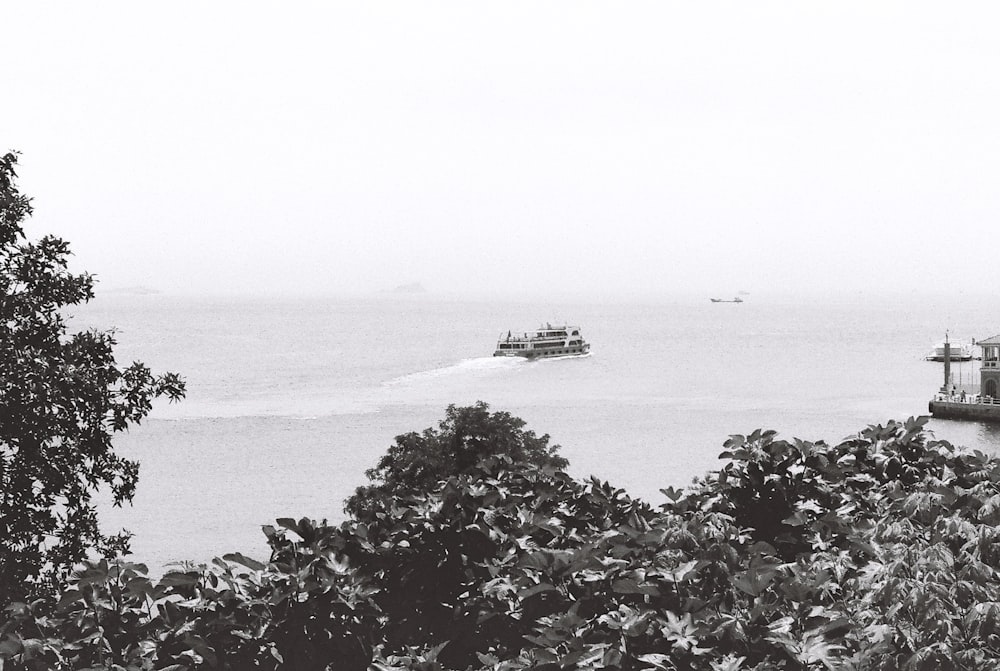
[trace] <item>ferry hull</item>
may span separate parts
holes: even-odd
[[[546,350],[496,350],[493,355],[496,357],[517,357],[530,359],[543,358],[556,358],[563,357],[582,356],[589,353],[589,345],[582,347],[566,348]]]
[[[974,359],[974,357],[971,353],[957,354],[952,353],[949,357],[949,361],[970,361]],[[929,361],[943,362],[945,358],[943,354],[934,354],[927,357],[926,360]]]

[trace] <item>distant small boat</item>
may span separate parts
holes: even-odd
[[[951,361],[968,361],[975,358],[974,344],[950,343],[950,348],[949,357]],[[929,361],[944,361],[945,355],[945,342],[934,344],[933,350],[924,358]]]
[[[744,300],[737,296],[730,300],[717,298],[710,298],[711,303],[742,303]]]

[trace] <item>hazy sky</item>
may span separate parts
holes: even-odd
[[[978,290],[997,278],[995,239],[1000,219],[1000,5],[993,3],[851,2],[573,2],[195,2],[4,3],[0,150],[21,150],[20,187],[36,200],[29,233],[55,232],[70,242],[80,267],[98,274],[104,288],[142,285],[172,292],[367,292],[418,280],[434,293],[462,291],[734,294],[808,289],[822,292]]]

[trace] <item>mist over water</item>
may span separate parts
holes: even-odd
[[[983,2],[944,13],[937,3],[726,3],[502,3],[318,3],[287,12],[223,1],[199,6],[198,17],[112,0],[93,6],[12,3],[4,12],[5,45],[18,61],[3,72],[12,95],[0,125],[1,148],[23,151],[19,172],[26,194],[37,197],[33,231],[56,233],[71,242],[80,264],[115,287],[152,286],[175,292],[375,291],[421,281],[430,291],[586,292],[753,291],[811,290],[819,294],[877,288],[960,291],[994,282],[992,246],[960,242],[993,239],[996,220],[1000,94],[995,78],[997,5]]]
[[[532,302],[461,300],[429,296],[292,299],[201,299],[155,296],[104,296],[76,311],[72,327],[118,328],[118,361],[142,360],[155,371],[176,371],[188,380],[188,398],[176,405],[158,404],[148,420],[115,440],[121,451],[143,463],[134,506],[102,512],[107,529],[130,528],[136,557],[153,565],[181,559],[205,560],[234,549],[259,556],[267,551],[259,527],[280,516],[341,520],[341,505],[397,435],[436,426],[448,404],[468,405],[480,400],[525,419],[529,428],[559,444],[575,477],[597,476],[657,505],[664,500],[658,489],[688,484],[692,478],[722,465],[716,458],[727,435],[770,427],[786,438],[838,441],[872,424],[926,413],[928,399],[941,383],[942,364],[922,360],[947,327],[958,340],[998,333],[985,300],[943,301],[927,297],[888,297],[840,302],[749,296],[744,304],[717,304],[686,298],[655,301]],[[534,328],[555,314],[580,328],[593,349],[587,357],[534,361],[491,357],[498,333]],[[993,453],[1000,444],[1000,429],[987,424],[931,421],[936,436]],[[956,378],[975,378],[976,362],[952,365]]]

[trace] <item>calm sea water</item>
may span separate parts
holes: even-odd
[[[418,296],[335,299],[223,299],[106,295],[76,310],[73,326],[117,329],[119,361],[141,360],[157,371],[176,371],[187,378],[188,398],[178,405],[159,404],[149,419],[116,441],[122,452],[141,461],[140,487],[131,507],[102,510],[106,528],[133,530],[135,558],[156,566],[182,559],[202,561],[235,549],[258,557],[267,553],[260,526],[282,516],[342,520],[342,503],[397,435],[436,425],[448,404],[471,404],[480,399],[518,416],[561,446],[575,477],[597,476],[655,504],[664,501],[660,488],[688,484],[692,478],[720,465],[717,456],[727,435],[771,427],[787,438],[838,441],[872,424],[926,413],[929,396],[942,382],[942,364],[922,360],[947,327],[959,341],[1000,333],[1000,316],[990,298],[856,297],[839,301],[750,296],[742,305],[695,300],[576,302],[477,301]],[[499,333],[534,328],[542,321],[578,323],[593,349],[589,357],[532,362],[490,357]],[[1000,428],[976,423],[932,421],[935,436],[995,453],[1000,445]],[[956,378],[968,383],[976,374],[974,364],[952,364]]]

